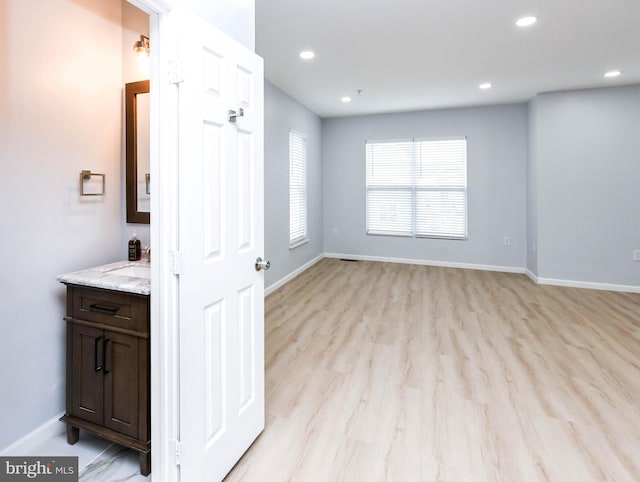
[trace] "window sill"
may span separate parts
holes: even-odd
[[[460,237],[462,236],[430,235],[420,235],[406,234],[386,232],[366,232],[366,236],[374,236],[397,237],[415,239],[438,239],[443,240],[464,241],[468,241],[468,236]]]
[[[304,238],[304,239],[297,241],[289,245],[289,249],[291,250],[307,243],[310,241],[309,238]]]

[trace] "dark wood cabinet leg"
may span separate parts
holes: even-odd
[[[151,469],[151,452],[141,452],[139,455],[140,469],[141,475],[146,476],[150,475]]]
[[[71,445],[75,444],[79,439],[79,429],[67,423],[66,427],[67,443]]]

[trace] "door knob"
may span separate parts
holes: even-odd
[[[256,271],[264,270],[268,270],[270,267],[270,262],[266,260],[264,260],[260,257],[259,256],[256,260],[255,267]]]

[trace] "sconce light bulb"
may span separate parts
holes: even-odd
[[[142,51],[137,53],[137,59],[139,67],[143,70],[147,70],[149,66],[150,62],[149,56],[147,52]]]

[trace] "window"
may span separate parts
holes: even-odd
[[[446,140],[422,140],[366,142],[367,234],[463,239],[467,239],[467,191],[466,168],[466,139],[450,139]]]
[[[289,138],[289,189],[290,211],[290,232],[289,243],[291,249],[307,241],[307,202],[306,179],[306,138],[302,135],[294,131],[290,131]]]

